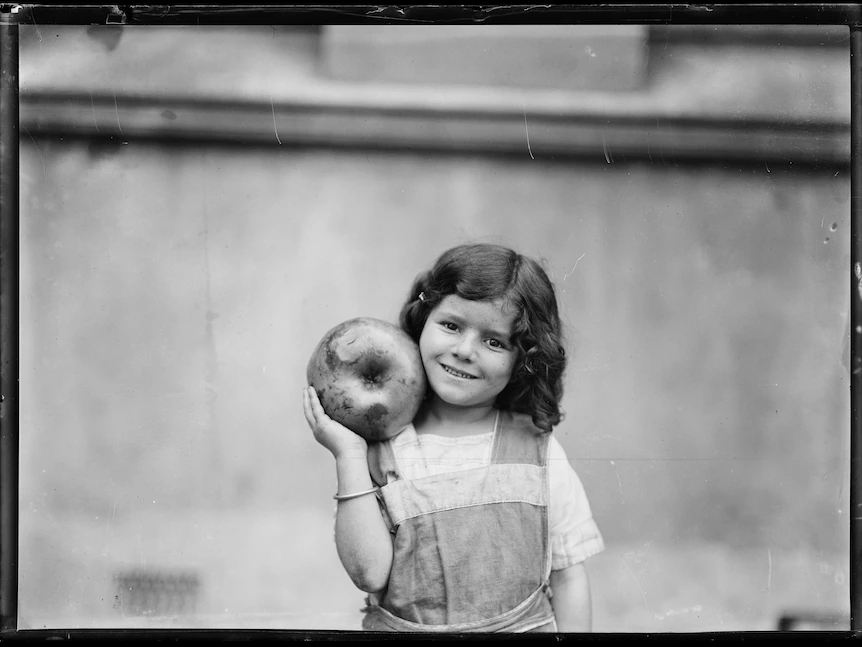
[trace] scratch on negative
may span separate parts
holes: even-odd
[[[524,107],[524,118],[525,126],[526,138],[528,149],[531,159],[535,159],[532,153],[531,148],[529,137],[529,133],[527,121],[526,110]]]
[[[768,575],[767,588],[767,592],[769,592],[771,588],[772,564],[771,549],[767,549],[768,563]]]
[[[623,494],[623,490],[620,477],[616,467],[614,461],[610,461],[610,466],[614,467],[615,473],[618,479],[618,482],[621,494]]]
[[[35,148],[39,156],[43,171],[43,174],[46,180],[48,179],[45,161],[44,157],[36,141],[32,135],[26,127],[22,125],[21,127],[27,134],[33,142]]]
[[[628,571],[635,582],[641,594],[648,614],[652,615],[647,600],[645,593],[639,582],[635,576],[629,565],[623,556],[622,560]]]
[[[91,105],[93,117],[94,125],[96,129],[97,132],[101,132],[99,130],[94,103],[93,95],[91,91],[90,95],[91,99]]]
[[[281,146],[282,142],[280,140],[277,129],[276,114],[275,116],[274,103],[272,97],[270,97],[271,102],[274,130],[277,141]]]
[[[566,280],[575,270],[579,261],[586,255],[586,252],[585,252],[577,259],[575,264],[571,271],[565,275],[563,280]]]
[[[118,128],[120,132],[121,136],[123,133],[120,123],[120,119],[119,115],[116,95],[115,91],[112,91],[114,100],[115,107],[115,111],[117,122]]]

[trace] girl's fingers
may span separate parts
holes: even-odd
[[[355,435],[348,428],[330,418],[324,409],[314,388],[309,386],[303,390],[303,410],[308,423],[312,430],[316,440],[335,454],[340,452],[340,448],[346,447],[345,443],[352,445],[362,441]]]
[[[309,387],[305,390],[304,399],[304,405],[306,418],[309,424],[316,433],[322,433],[323,429],[332,424],[332,421],[326,413],[313,387]]]
[[[313,413],[311,407],[308,389],[303,389],[303,411],[307,421],[309,425],[314,426],[315,422]]]
[[[306,419],[311,428],[317,433],[323,421],[324,414],[318,400],[311,390],[307,389],[304,393],[303,407]]]
[[[316,392],[313,387],[309,387],[309,400],[312,412],[316,420],[323,421],[327,419],[328,417],[323,408],[320,402]]]

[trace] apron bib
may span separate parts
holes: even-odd
[[[369,452],[369,464],[394,535],[394,557],[388,586],[380,596],[369,596],[362,628],[372,631],[435,632],[520,632],[533,630],[553,622],[549,583],[551,561],[548,516],[549,492],[547,462],[550,435],[538,430],[527,415],[497,412],[490,463],[483,467],[409,480],[399,478],[397,462],[388,443],[374,445]]]

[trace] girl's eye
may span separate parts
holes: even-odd
[[[497,348],[502,349],[504,348],[503,344],[499,341],[495,339],[490,339],[489,338],[488,343],[492,348]]]
[[[453,323],[449,322],[442,322],[443,327],[449,330],[456,331],[458,326]]]

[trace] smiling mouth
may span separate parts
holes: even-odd
[[[451,375],[464,379],[477,379],[476,376],[458,371],[444,364],[441,364],[444,370]]]

